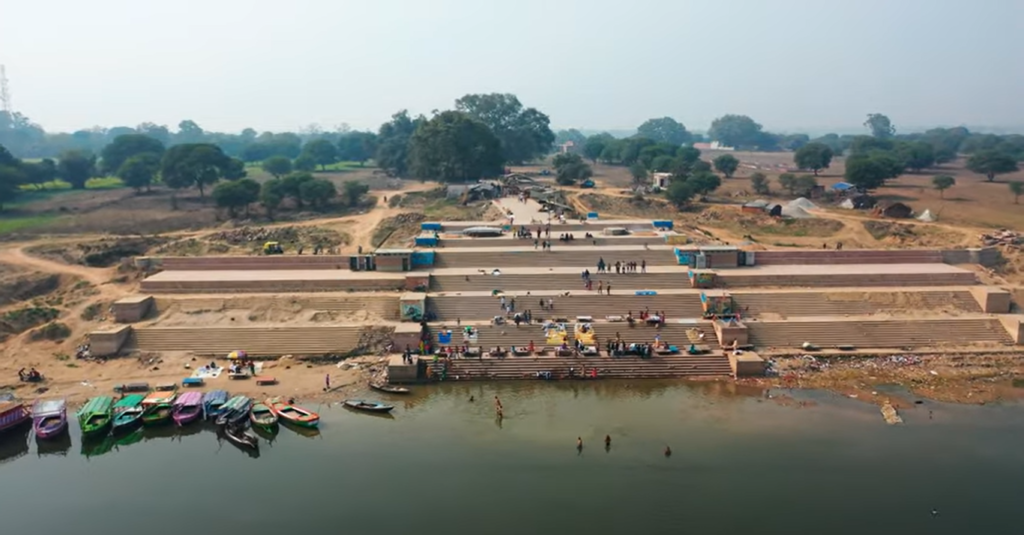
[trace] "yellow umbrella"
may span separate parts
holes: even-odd
[[[227,357],[230,359],[243,359],[247,357],[247,353],[242,350],[236,350],[229,353]]]

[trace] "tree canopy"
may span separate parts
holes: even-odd
[[[995,177],[1000,174],[1012,173],[1018,170],[1018,165],[1016,160],[1011,156],[998,150],[992,149],[978,151],[970,157],[966,163],[966,167],[973,172],[986,176],[989,182],[994,181]]]
[[[717,141],[723,145],[742,149],[763,148],[774,141],[766,139],[765,134],[762,130],[762,126],[747,116],[729,114],[718,118],[713,121],[708,133],[710,139]]]
[[[351,132],[340,136],[338,143],[338,156],[340,160],[347,161],[354,161],[362,165],[368,160],[373,159],[378,147],[378,138],[377,134],[370,132]]]
[[[887,116],[879,113],[872,113],[867,116],[864,126],[870,130],[873,137],[883,139],[891,138],[895,134],[896,130]]]
[[[1018,181],[1012,181],[1007,184],[1011,193],[1014,197],[1014,203],[1019,205],[1019,198],[1024,192],[1024,182]]]
[[[111,143],[104,147],[100,155],[100,167],[103,172],[112,174],[117,172],[125,161],[134,156],[147,153],[151,153],[159,159],[166,150],[164,143],[155,138],[146,135],[133,133],[118,136]]]
[[[865,191],[875,190],[882,187],[887,179],[892,177],[892,171],[883,159],[867,155],[855,155],[847,159],[845,166],[845,181]]]
[[[369,191],[369,186],[366,185],[358,181],[350,180],[343,183],[343,194],[346,205],[352,207],[358,205],[360,198]]]
[[[134,188],[137,192],[144,188],[148,189],[155,179],[160,169],[161,160],[157,154],[150,152],[146,152],[137,155],[133,155],[123,162],[117,171],[117,176],[121,178],[127,186]]]
[[[303,146],[302,155],[306,156],[316,164],[320,166],[321,170],[325,170],[326,166],[338,162],[338,149],[330,140],[321,138],[309,142]]]
[[[302,200],[317,209],[322,208],[331,202],[337,195],[337,191],[333,182],[323,179],[314,179],[302,182],[299,189],[299,193]]]
[[[601,158],[606,146],[614,142],[615,138],[609,134],[603,133],[588,137],[583,146],[583,155],[589,159],[596,163],[599,158]]]
[[[166,151],[161,163],[161,175],[165,184],[172,188],[181,189],[197,186],[203,198],[205,186],[212,184],[223,178],[231,165],[231,161],[217,145],[205,143],[175,145]]]
[[[224,182],[217,185],[212,192],[212,196],[217,206],[227,208],[231,217],[235,217],[237,208],[246,208],[248,211],[248,206],[258,200],[261,188],[259,184],[250,179],[240,179],[240,180]]]
[[[715,169],[720,172],[728,178],[731,178],[738,168],[740,163],[736,157],[730,154],[721,154],[712,161]]]
[[[813,170],[815,177],[821,169],[825,169],[830,166],[833,155],[833,151],[829,146],[824,143],[818,142],[813,142],[805,145],[797,150],[794,155],[794,161],[800,169]]]
[[[955,185],[955,177],[948,175],[938,175],[934,176],[932,180],[934,188],[940,192],[940,198],[944,198],[944,191],[949,188]]]
[[[413,134],[426,120],[422,115],[414,119],[410,117],[406,110],[402,110],[392,116],[391,120],[381,126],[378,133],[376,159],[377,165],[390,175],[400,177],[405,176],[409,169],[409,154],[410,142]]]
[[[639,126],[637,130],[637,136],[650,139],[660,143],[664,143],[677,146],[691,142],[691,136],[683,124],[670,117],[663,117],[661,118],[649,119]]]
[[[410,140],[411,169],[415,175],[421,178],[448,182],[476,180],[484,177],[501,175],[504,163],[500,141],[484,123],[465,113],[457,111],[444,111],[418,127]]]
[[[588,138],[575,128],[568,129],[560,130],[555,133],[555,139],[554,141],[555,145],[561,145],[571,140],[577,148],[582,148]]]
[[[562,185],[571,185],[590,178],[593,174],[591,167],[583,161],[583,159],[576,153],[558,154],[553,160],[553,165],[556,171],[556,181]]]
[[[511,94],[490,93],[492,94],[469,94],[455,101],[456,109],[477,119],[487,126],[500,142],[500,146],[504,160],[518,164],[543,156],[549,152],[555,139],[555,135],[551,130],[549,117],[534,108],[524,108],[516,96]]]
[[[684,180],[673,180],[666,189],[665,194],[666,198],[674,205],[678,208],[682,208],[689,203],[696,193],[693,185]]]
[[[59,177],[69,183],[75,189],[84,189],[87,181],[96,175],[96,156],[83,150],[71,150],[63,152],[59,157],[58,166],[58,173]]]
[[[279,178],[291,172],[292,170],[292,162],[289,158],[282,156],[273,156],[263,161],[261,165],[262,169],[276,178]]]

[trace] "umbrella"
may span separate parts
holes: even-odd
[[[236,350],[229,353],[227,357],[230,359],[242,359],[247,358],[247,353],[242,350]]]

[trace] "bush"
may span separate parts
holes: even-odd
[[[68,338],[71,334],[71,329],[64,324],[59,322],[52,322],[34,331],[30,334],[30,338],[34,341],[44,340],[59,341]]]

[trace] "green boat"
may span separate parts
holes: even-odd
[[[141,419],[144,425],[154,425],[168,423],[171,419],[173,412],[173,401],[176,396],[173,392],[159,391],[151,393],[142,401],[143,411]]]
[[[112,420],[112,414],[113,398],[106,396],[93,397],[76,413],[83,435],[95,435],[106,431],[110,425]]]
[[[269,406],[263,403],[255,403],[250,410],[250,419],[253,426],[269,430],[277,427],[278,421],[278,417]]]
[[[113,406],[113,429],[116,434],[119,431],[129,429],[141,422],[141,417],[143,413],[142,401],[146,398],[141,394],[132,394],[124,397],[116,402]]]

